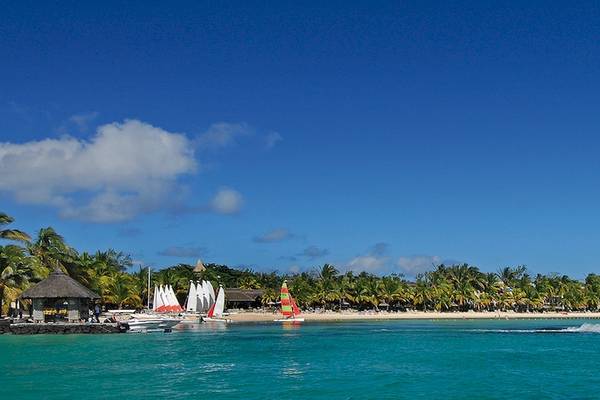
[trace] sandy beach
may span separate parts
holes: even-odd
[[[537,312],[527,313],[503,312],[433,312],[412,311],[408,312],[325,312],[315,313],[307,312],[300,315],[307,321],[349,321],[354,320],[358,321],[363,320],[417,320],[448,319],[600,319],[600,312],[549,312],[541,313]],[[238,313],[231,313],[228,318],[235,322],[261,322],[272,321],[277,318],[280,318],[280,314],[276,314],[269,312],[240,312]]]

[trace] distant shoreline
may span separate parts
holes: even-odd
[[[482,319],[489,320],[545,319],[600,319],[600,312],[549,312],[541,313],[537,312],[529,313],[501,312],[432,312],[414,311],[410,312],[373,312],[369,313],[363,312],[330,312],[318,313],[310,312],[302,313],[301,316],[306,321],[351,321],[374,320],[478,320]],[[280,314],[265,312],[242,312],[238,313],[231,313],[228,317],[234,322],[268,322],[280,317]]]

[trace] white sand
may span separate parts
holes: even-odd
[[[302,313],[301,316],[307,321],[336,321],[359,320],[416,320],[439,319],[580,319],[600,319],[600,312],[568,312],[523,313],[507,312],[424,312],[420,311],[400,312],[357,312],[345,311],[343,312],[324,312],[318,313],[310,312]],[[272,321],[277,318],[281,318],[280,314],[276,314],[269,312],[241,312],[237,313],[231,313],[228,318],[232,319],[235,322],[251,322]]]

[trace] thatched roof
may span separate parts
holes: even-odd
[[[206,269],[204,265],[200,259],[198,259],[195,267],[193,270],[193,272],[199,273],[205,271]]]
[[[259,289],[246,289],[234,288],[225,289],[226,301],[237,302],[254,302],[264,294],[264,291]]]
[[[55,270],[44,280],[39,283],[35,286],[23,292],[21,298],[27,299],[40,298],[78,298],[97,299],[101,297],[78,282],[59,270]]]

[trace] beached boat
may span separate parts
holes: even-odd
[[[287,285],[287,281],[284,281],[281,288],[280,295],[281,307],[281,311],[283,318],[274,320],[275,322],[296,323],[304,322],[304,318],[299,318],[296,316],[300,315],[300,311],[297,306],[295,301],[289,292]]]
[[[231,320],[223,317],[223,315],[225,304],[225,293],[221,284],[218,292],[216,299],[214,303],[209,310],[206,317],[202,317],[201,320],[205,322],[213,322],[226,323],[231,322]]]

